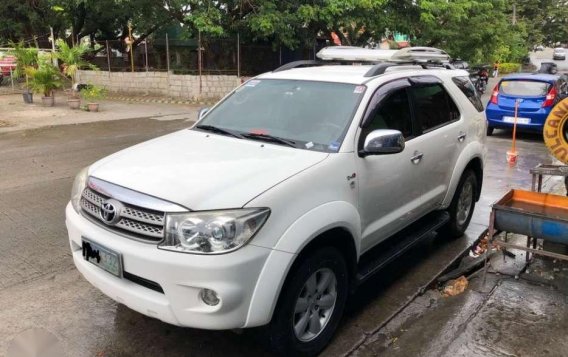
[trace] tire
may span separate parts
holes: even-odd
[[[554,107],[547,118],[543,130],[543,135],[545,144],[549,150],[557,159],[565,164],[568,164],[568,98],[565,98]]]
[[[490,126],[487,127],[487,133],[486,131],[487,136],[492,136],[495,128]]]
[[[450,238],[454,238],[461,237],[467,228],[472,218],[476,200],[476,195],[478,188],[478,184],[477,179],[473,171],[468,169],[462,174],[451,203],[447,210],[450,216],[450,221],[445,225],[441,231],[444,235]]]
[[[265,328],[264,334],[271,350],[282,356],[311,356],[316,355],[324,349],[331,339],[341,319],[347,298],[349,289],[348,269],[344,257],[336,248],[330,247],[319,248],[301,260],[288,275],[286,282],[283,288],[271,322]],[[310,285],[323,285],[326,280],[330,281],[327,288],[322,291],[310,290]],[[318,314],[321,329],[317,329],[317,321],[312,327],[312,321],[310,316],[314,316],[314,312]],[[317,298],[313,298],[314,295],[324,297],[319,302],[326,300],[326,308],[318,305]],[[335,303],[329,308],[333,296],[335,291]],[[296,313],[296,307],[302,311]],[[332,279],[335,278],[335,285]]]

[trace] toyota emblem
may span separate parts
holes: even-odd
[[[120,214],[122,207],[121,203],[113,199],[110,199],[103,202],[100,208],[100,217],[105,224],[109,225],[113,225],[117,223],[120,218]]]

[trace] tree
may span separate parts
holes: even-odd
[[[90,63],[84,60],[85,55],[92,51],[89,45],[85,43],[79,43],[74,46],[69,46],[63,39],[58,39],[56,42],[57,50],[56,57],[60,59],[64,63],[63,68],[63,73],[71,78],[73,84],[76,82],[75,78],[77,70],[84,68],[97,69],[97,67]]]
[[[512,23],[511,11],[512,7],[507,1],[495,0],[422,0],[417,2],[420,20],[413,27],[412,32],[416,39],[413,43],[422,45],[440,47],[445,49],[454,57],[460,57],[474,62],[501,61],[520,61],[526,54],[528,49],[526,23],[519,21],[515,24]]]

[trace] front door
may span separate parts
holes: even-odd
[[[362,238],[361,247],[362,251],[367,250],[398,231],[419,217],[421,204],[420,200],[421,190],[420,179],[417,175],[420,165],[419,150],[414,139],[414,128],[410,106],[409,93],[410,83],[406,79],[390,83],[378,89],[371,100],[359,136],[359,147],[361,148],[367,134],[376,129],[395,129],[403,133],[406,141],[405,149],[401,153],[382,155],[374,155],[363,157],[357,157],[357,166],[359,189],[359,208],[362,224]]]

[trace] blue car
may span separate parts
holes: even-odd
[[[518,101],[517,129],[542,133],[543,127],[547,117],[556,103],[568,95],[568,83],[566,75],[558,75],[538,73],[519,73],[503,77],[494,89],[486,109],[486,115],[488,122],[487,135],[492,135],[495,128],[512,128],[515,120],[515,102]]]

